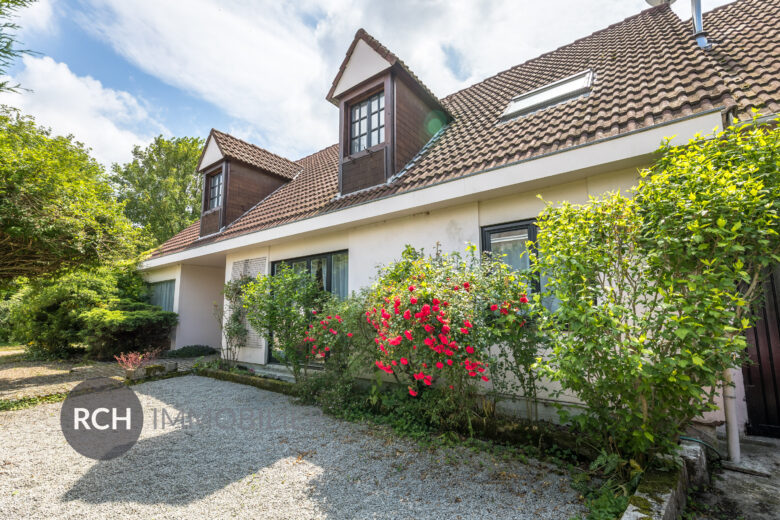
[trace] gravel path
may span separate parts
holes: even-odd
[[[90,364],[80,365],[73,362],[61,361],[16,361],[0,365],[0,399],[16,399],[68,392],[79,383],[87,379],[101,377],[111,377],[120,379],[124,377],[124,371],[114,362],[94,362]]]
[[[194,376],[186,376],[134,386],[145,409],[145,426],[139,443],[126,455],[112,461],[97,462],[81,457],[67,445],[59,429],[59,404],[48,404],[14,412],[0,412],[0,518],[239,518],[288,519],[330,518],[337,519],[566,519],[584,512],[566,474],[554,466],[532,461],[527,464],[497,461],[487,454],[460,449],[425,451],[408,442],[399,440],[375,426],[346,423],[323,415],[317,408],[294,405],[288,397],[251,387]],[[181,423],[162,425],[162,409],[174,418],[179,410],[203,416],[202,423],[183,428]],[[223,411],[222,422],[207,423],[206,411]],[[243,427],[230,421],[230,412],[244,415]]]

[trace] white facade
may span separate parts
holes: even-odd
[[[263,267],[257,274],[269,274],[272,262],[344,250],[348,251],[348,289],[352,291],[371,284],[380,266],[399,258],[406,244],[432,252],[438,245],[443,252],[463,251],[469,242],[480,246],[481,227],[536,218],[547,202],[587,203],[590,197],[617,190],[625,192],[637,183],[640,169],[652,163],[653,155],[665,136],[675,136],[673,142],[683,144],[697,133],[707,134],[721,124],[721,112],[713,111],[698,116],[578,147],[567,151],[540,157],[425,188],[206,245],[146,261],[141,267],[148,281],[176,279],[174,310],[181,315],[173,346],[179,347],[189,344],[221,345],[221,333],[213,315],[213,304],[220,296],[222,284],[231,279],[242,262],[250,260]],[[238,355],[243,363],[265,364],[268,357],[266,345],[258,339]],[[740,415],[746,415],[741,381],[737,381]],[[705,416],[710,421],[723,420],[721,410]]]

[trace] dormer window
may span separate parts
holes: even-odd
[[[223,188],[223,176],[222,171],[208,177],[208,193],[207,210],[210,210],[219,207],[221,204]]]
[[[385,138],[385,113],[384,90],[360,102],[353,104],[350,108],[351,115],[350,148],[350,154],[354,154],[361,151],[384,142]]]

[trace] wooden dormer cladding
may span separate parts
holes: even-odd
[[[339,192],[343,195],[382,184],[399,172],[409,163],[439,129],[451,119],[438,100],[396,56],[361,29],[357,32],[328,94],[327,99],[338,106],[340,111],[339,168]],[[379,142],[367,141],[367,147],[356,152],[352,145],[353,131],[362,131],[362,127],[353,122],[353,108],[380,94],[384,95],[384,117],[383,138]]]
[[[212,129],[202,153],[198,171],[203,175],[203,192],[200,237],[216,233],[236,220],[259,202],[292,179],[300,170],[300,166],[293,162],[229,135]]]

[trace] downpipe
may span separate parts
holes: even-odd
[[[726,427],[729,461],[734,464],[739,464],[741,457],[739,437],[739,428],[736,411],[736,391],[733,382],[736,369],[727,369],[723,374],[723,402]]]

